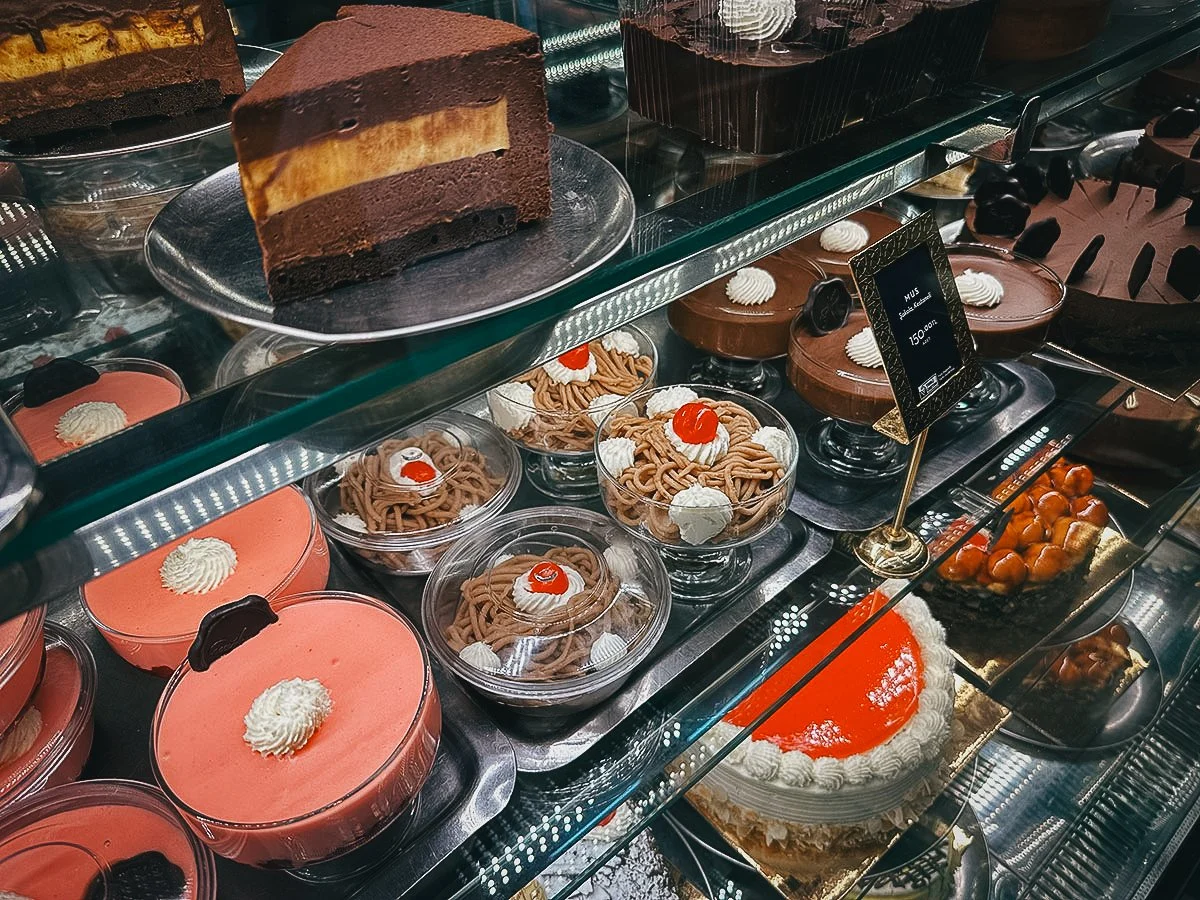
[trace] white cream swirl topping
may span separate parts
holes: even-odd
[[[695,546],[705,543],[722,532],[732,521],[733,511],[730,499],[718,489],[695,484],[676,494],[671,501],[668,514],[671,521],[679,528],[681,538],[685,543]]]
[[[598,454],[601,464],[605,470],[615,477],[634,465],[636,446],[635,442],[628,438],[619,437],[602,440],[598,446]]]
[[[592,665],[595,669],[602,669],[610,667],[619,661],[628,652],[628,644],[624,639],[612,632],[603,632],[594,642],[590,651],[589,658]]]
[[[414,489],[423,494],[436,492],[443,481],[443,474],[434,464],[432,457],[419,447],[414,446],[404,448],[392,454],[388,461],[389,474],[395,484],[401,487]],[[406,472],[406,467],[414,463],[425,464],[408,471],[425,477],[411,477]],[[431,476],[429,470],[433,470]]]
[[[333,705],[329,692],[318,679],[302,679],[297,677],[280,681],[265,690],[256,697],[244,719],[245,729],[243,738],[252,750],[264,756],[288,756],[302,749],[331,714]]]
[[[883,359],[872,329],[869,325],[850,338],[845,345],[845,351],[848,358],[853,362],[865,368],[883,368]]]
[[[710,467],[726,455],[729,449],[730,437],[727,428],[722,424],[717,424],[716,435],[711,440],[703,443],[688,443],[675,432],[672,420],[663,425],[664,432],[669,441],[677,451],[691,461]]]
[[[163,586],[175,594],[206,594],[216,589],[232,575],[236,568],[238,560],[234,548],[222,539],[212,537],[190,539],[179,545],[166,556],[160,568],[160,578]]]
[[[501,671],[502,665],[500,658],[489,644],[483,641],[478,641],[464,647],[459,653],[459,659],[478,670],[493,674]]]
[[[774,277],[766,269],[755,267],[746,267],[738,270],[726,284],[726,294],[731,303],[747,306],[755,306],[764,304],[772,298],[776,292],[776,283]]]
[[[638,577],[638,559],[634,550],[629,545],[613,545],[603,550],[603,557],[610,571],[623,583],[635,581]]]
[[[357,513],[349,512],[343,512],[335,515],[334,522],[338,525],[348,530],[365,533],[369,530],[365,522]]]
[[[622,394],[606,393],[593,398],[588,404],[587,413],[598,427],[608,415],[616,410],[626,399]],[[636,411],[632,404],[626,403],[627,408],[621,411],[631,413]]]
[[[576,369],[567,365],[562,361],[566,354],[544,364],[543,369],[553,382],[558,384],[577,383],[586,383],[596,374],[598,366],[594,356],[588,352],[586,363]]]
[[[698,394],[693,390],[685,386],[677,385],[658,390],[647,400],[645,409],[647,417],[654,417],[661,414],[674,411],[685,404],[699,399]]]
[[[7,765],[27,753],[34,745],[43,727],[43,717],[35,706],[30,706],[11,727],[0,741],[0,765]]]
[[[90,401],[73,406],[61,416],[56,425],[56,436],[63,443],[72,447],[78,447],[95,441],[124,429],[127,425],[126,413],[116,403],[96,401]]]
[[[520,382],[509,382],[500,385],[487,393],[488,406],[494,423],[504,431],[518,431],[528,426],[535,414],[534,391],[530,385]]]
[[[820,234],[819,241],[821,248],[829,252],[842,253],[850,253],[858,251],[866,247],[870,239],[869,230],[861,223],[853,219],[846,219],[825,228]]]
[[[790,465],[791,459],[791,442],[786,432],[779,428],[771,426],[765,426],[760,428],[752,434],[750,440],[760,446],[784,467]]]
[[[535,585],[533,580],[536,567],[516,578],[513,583],[513,603],[519,611],[534,615],[543,615],[567,604],[570,599],[585,589],[585,581],[578,571],[567,565],[558,565],[567,582],[567,588],[559,593],[550,593],[540,589],[542,585]]]
[[[994,308],[1000,304],[1004,296],[1004,287],[1000,280],[988,272],[977,272],[969,268],[954,278],[958,291],[963,303],[969,306],[977,308]]]
[[[617,330],[603,336],[601,340],[602,347],[609,352],[615,352],[631,356],[641,356],[641,350],[637,339],[631,332],[624,330]]]
[[[719,0],[718,16],[722,24],[734,34],[746,40],[761,42],[777,41],[790,28],[796,17],[795,3],[790,0]]]

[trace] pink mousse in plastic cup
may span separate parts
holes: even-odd
[[[358,594],[324,591],[282,597],[269,603],[278,620],[270,624],[265,604],[254,600],[258,625],[229,617],[246,613],[245,604],[232,604],[207,617],[189,657],[169,681],[155,713],[151,734],[152,760],[157,780],[194,830],[216,853],[246,864],[279,868],[300,868],[341,856],[364,844],[411,808],[433,765],[441,733],[441,707],[427,657],[412,626],[402,615],[378,600]],[[229,649],[229,636],[253,635]],[[280,709],[286,709],[287,727],[278,727]]]
[[[322,589],[327,585],[330,567],[329,548],[310,504],[298,487],[286,487],[244,506],[124,566],[91,581],[81,589],[83,604],[94,624],[116,652],[133,665],[163,677],[170,676],[186,656],[202,618],[208,611],[251,594],[267,597]]]
[[[25,710],[0,739],[0,809],[46,788],[68,783],[78,778],[91,750],[93,735],[93,716],[97,677],[94,659],[86,644],[68,629],[48,622],[45,626],[45,664],[42,678]]]
[[[36,608],[0,624],[0,735],[7,731],[25,709],[41,677],[43,664],[45,608]]]
[[[31,898],[65,898],[138,896],[138,884],[159,884],[168,896],[194,900],[216,900],[216,862],[206,848],[189,833],[178,815],[158,790],[134,781],[97,780],[50,788],[7,808],[0,817],[0,890]]]

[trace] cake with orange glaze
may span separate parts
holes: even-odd
[[[309,502],[297,487],[287,487],[267,495],[86,584],[82,590],[83,604],[90,618],[116,652],[132,664],[165,677],[171,674],[184,658],[204,615],[214,608],[254,593],[269,598],[289,593],[323,589],[327,583],[330,565],[328,546]]]
[[[886,839],[892,831],[905,828],[936,795],[943,754],[951,733],[955,691],[953,660],[943,630],[920,598],[909,595],[888,611],[726,756],[692,793],[699,806],[724,827],[734,832],[755,857],[794,872],[826,864],[825,855]],[[887,582],[828,628],[721,721],[704,740],[711,750],[729,743],[885,604],[895,582]]]

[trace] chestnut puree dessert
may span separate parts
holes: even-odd
[[[724,279],[711,283],[672,303],[668,308],[668,319],[676,333],[697,348],[729,359],[766,360],[786,355],[792,321],[803,306],[810,289],[826,275],[817,265],[790,249],[766,257]]]
[[[815,334],[811,327],[798,319],[792,333],[787,366],[788,378],[799,395],[812,407],[825,414],[841,420],[870,426],[895,406],[895,399],[865,313],[855,308],[842,326],[827,334]]]
[[[157,779],[198,836],[219,854],[253,866],[294,867],[322,861],[355,849],[408,810],[431,770],[441,734],[441,708],[429,663],[410,623],[382,602],[362,595],[334,592],[295,594],[270,603],[256,597],[228,605],[208,619],[185,662],[171,679],[158,705],[152,730],[152,755]]]
[[[538,36],[517,26],[489,18],[441,10],[396,6],[345,6],[335,21],[318,24],[291,46],[234,107],[232,126],[243,190],[262,250],[268,291],[275,304],[311,295],[345,284],[389,274],[418,260],[502,236],[550,214],[549,134],[542,59]]]
[[[793,245],[794,250],[812,260],[829,276],[838,276],[846,279],[847,287],[853,292],[855,287],[850,279],[850,259],[868,246],[877,242],[900,227],[902,223],[899,218],[881,207],[875,207],[862,210],[830,226],[806,236]]]
[[[948,255],[969,326],[981,357],[989,359],[1013,359],[1042,345],[1051,322],[1061,309],[1064,291],[1053,274],[1035,263],[1015,255],[1002,256],[992,250],[951,247]]]
[[[178,116],[221,104],[224,98],[241,94],[246,89],[229,16],[222,0],[0,0],[0,139],[13,140],[37,137],[67,130],[102,127],[127,119],[157,116]]]

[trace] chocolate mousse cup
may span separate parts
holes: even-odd
[[[793,246],[794,250],[816,263],[830,277],[843,277],[852,295],[857,295],[851,276],[849,261],[855,255],[898,229],[904,221],[898,213],[882,206],[878,206],[858,211],[842,220],[857,222],[867,230],[867,244],[853,250],[842,252],[824,249],[821,245],[821,235],[825,229],[819,230],[803,237]]]
[[[786,356],[792,321],[804,306],[810,289],[826,277],[821,267],[791,247],[759,260],[745,268],[766,270],[774,280],[776,290],[766,302],[755,304],[736,303],[729,297],[728,289],[733,275],[715,281],[672,303],[668,308],[668,321],[677,334],[694,347],[711,354],[691,368],[690,379],[693,383],[714,384],[742,391],[768,401],[778,395],[782,380],[775,369],[765,366],[762,362]]]
[[[817,335],[800,315],[793,324],[787,366],[788,379],[804,401],[827,417],[809,428],[801,440],[813,461],[822,468],[840,477],[853,478],[872,478],[895,475],[904,467],[905,461],[899,445],[873,429],[873,424],[895,406],[895,399],[884,369],[863,367],[850,359],[846,351],[847,342],[869,325],[866,312],[854,308],[843,326],[827,334]]]

